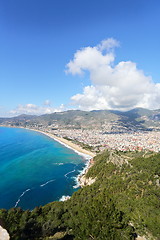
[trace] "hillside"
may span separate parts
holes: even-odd
[[[125,240],[134,239],[138,235],[142,236],[145,235],[147,239],[160,239],[160,232],[159,228],[160,218],[160,211],[159,213],[160,203],[159,201],[160,197],[160,153],[156,154],[149,152],[129,152],[107,151],[94,157],[94,164],[87,173],[86,178],[91,178],[96,180],[91,186],[86,186],[74,193],[72,197],[67,201],[63,202],[56,202],[50,203],[42,207],[37,207],[32,211],[24,211],[19,208],[7,210],[0,210],[0,224],[7,229],[10,235],[12,240],[34,240],[76,239],[80,239],[84,240],[89,239],[104,240],[102,239],[115,240]]]
[[[110,125],[111,132],[122,131],[126,131],[130,130],[134,131],[139,130],[148,130],[160,128],[160,110],[150,110],[139,108],[125,112],[116,111],[108,110],[97,110],[88,112],[86,111],[75,110],[71,110],[63,112],[57,112],[50,114],[40,115],[42,116],[22,115],[11,118],[0,118],[0,124],[28,127],[40,127],[42,126],[55,128],[87,129],[106,129],[106,126]]]

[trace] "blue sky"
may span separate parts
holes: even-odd
[[[112,109],[127,110],[138,106],[152,108],[160,108],[160,88],[159,84],[160,80],[160,56],[159,52],[160,44],[160,33],[159,29],[160,23],[160,2],[156,0],[84,0],[0,0],[0,116],[10,116],[24,113],[33,114],[39,114],[73,108],[77,108],[86,110],[99,109]],[[100,64],[93,62],[89,66],[82,64],[80,59],[82,54],[85,54],[86,59],[92,56],[96,58],[97,54],[101,55],[101,59],[113,54],[113,59],[107,64],[103,64],[100,59]],[[102,45],[102,40],[111,39],[119,43],[119,48],[115,44],[110,48],[101,51],[98,46]],[[129,98],[127,95],[128,89],[134,87],[134,82],[141,91],[132,91]],[[70,68],[69,62],[71,62],[75,70],[78,66],[83,73],[82,75]],[[86,51],[89,46],[92,53],[96,47],[97,52],[94,56]],[[108,66],[112,72],[112,76],[106,70]],[[127,68],[132,69],[132,77],[128,72]],[[79,49],[79,57],[74,56]],[[102,76],[101,68],[106,73]],[[94,73],[98,76],[95,80]],[[103,93],[102,88],[107,90]],[[104,79],[102,84],[100,78]],[[143,74],[139,71],[143,69]],[[122,101],[122,96],[126,96]],[[119,73],[123,70],[123,74]],[[143,83],[145,86],[143,90]],[[125,85],[123,89],[120,88]]]

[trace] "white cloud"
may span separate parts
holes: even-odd
[[[51,107],[46,104],[45,108],[44,106],[38,106],[34,104],[29,104],[23,105],[19,104],[15,109],[10,111],[10,114],[13,116],[24,114],[32,115],[36,115],[49,114],[54,112],[58,112],[66,110],[65,109],[63,104],[62,104],[57,108],[55,108]]]
[[[43,104],[46,106],[50,106],[51,105],[51,101],[47,99],[48,100],[45,100]]]
[[[110,50],[116,48],[114,47],[118,47],[120,45],[118,41],[112,38],[107,38],[109,39],[106,39],[102,41],[101,42],[97,47],[100,51],[106,50]]]
[[[137,107],[141,107],[153,109],[160,108],[160,84],[155,84],[150,76],[146,76],[143,71],[138,69],[135,62],[129,61],[125,61],[119,62],[116,66],[114,63],[115,59],[114,50],[115,47],[119,46],[119,42],[111,38],[110,39],[104,40],[98,45],[93,47],[87,47],[77,51],[74,55],[74,58],[67,64],[67,68],[66,72],[74,75],[77,74],[81,75],[88,71],[90,76],[91,85],[83,88],[83,93],[74,95],[71,99],[73,104],[80,109],[88,110],[99,109],[109,109],[128,110]]]

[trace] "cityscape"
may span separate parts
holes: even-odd
[[[106,149],[110,149],[124,151],[140,151],[147,150],[156,152],[160,152],[160,146],[159,111],[157,110],[155,116],[155,112],[150,112],[151,116],[146,116],[147,110],[141,109],[137,109],[132,111],[134,112],[142,112],[141,117],[139,113],[139,121],[135,118],[133,113],[131,112],[129,113],[129,117],[126,122],[126,115],[124,120],[122,115],[122,117],[108,113],[108,111],[99,111],[98,113],[78,111],[68,111],[60,113],[50,114],[42,116],[36,117],[24,115],[19,116],[15,118],[1,119],[1,125],[5,126],[14,127],[21,127],[40,131],[44,133],[50,134],[53,138],[57,137],[71,141],[74,143],[95,153],[100,152]],[[145,121],[141,124],[142,120]]]

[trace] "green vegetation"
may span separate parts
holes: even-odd
[[[70,139],[72,138],[64,137],[64,139],[65,139],[72,142],[73,143],[77,145],[86,150],[90,151],[94,151],[94,147],[89,145],[82,142],[80,142],[76,140]]]
[[[89,151],[94,151],[94,147],[84,143],[74,140],[72,142],[78,145],[82,148]]]
[[[54,202],[41,207],[37,207],[32,211],[24,211],[19,208],[7,210],[0,210],[0,224],[8,230],[12,240],[46,240],[65,239],[86,240],[90,239],[101,240],[125,240],[135,239],[136,234],[143,235],[148,235],[147,239],[160,239],[160,229],[159,231],[160,220],[160,154],[147,153],[143,152],[121,152],[115,151],[107,152],[97,155],[94,159],[95,164],[89,170],[86,177],[96,178],[95,183],[89,186],[83,188],[74,193],[70,200],[63,202]]]

